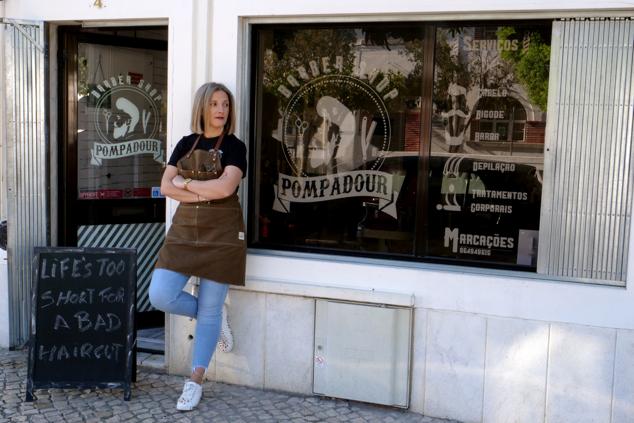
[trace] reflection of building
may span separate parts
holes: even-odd
[[[526,111],[525,105],[512,95],[502,97],[481,97],[474,106],[470,119],[468,145],[477,150],[482,146],[488,149],[499,148],[503,151],[515,152],[520,151],[541,153],[543,149],[546,122],[537,120],[528,120],[528,115],[535,115],[534,108],[529,106],[530,113]],[[539,116],[544,114],[538,111]]]
[[[510,97],[483,97],[475,104],[470,127],[470,135],[469,140],[479,142],[524,142],[526,136],[525,132],[526,124],[526,112],[522,104],[514,98]]]

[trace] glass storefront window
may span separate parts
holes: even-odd
[[[539,54],[550,47],[550,22],[513,23],[475,25],[393,24],[256,26],[254,32],[254,89],[249,224],[249,244],[254,247],[392,257],[428,261],[453,262],[530,269],[535,269],[539,222],[549,55]]]
[[[78,43],[78,56],[78,200],[99,200],[158,197],[165,152],[165,136],[167,55],[165,51],[85,43]]]
[[[532,269],[536,268],[538,234],[541,199],[546,98],[548,78],[549,55],[538,54],[549,48],[551,23],[538,24],[505,23],[479,26],[452,25],[436,27],[433,104],[428,191],[428,226],[426,255],[469,262],[515,265]]]
[[[255,198],[252,241],[272,246],[389,253],[414,255],[414,241],[419,151],[422,56],[422,28],[416,27],[374,25],[336,28],[279,28],[258,30],[258,90]]]

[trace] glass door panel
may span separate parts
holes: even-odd
[[[86,43],[79,43],[78,50],[77,157],[77,199],[83,200],[138,199],[156,198],[160,196],[158,189],[165,159],[166,59],[166,51]]]

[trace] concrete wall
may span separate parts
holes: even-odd
[[[411,382],[410,409],[431,416],[455,419],[464,422],[502,423],[507,422],[604,422],[621,423],[632,422],[634,414],[634,362],[630,359],[634,354],[634,331],[515,318],[508,318],[461,312],[434,310],[417,306],[414,316],[414,338]],[[231,353],[216,352],[207,374],[207,379],[261,388],[312,394],[315,299],[289,293],[278,284],[254,283],[255,289],[231,289],[229,315],[235,338],[235,347]],[[187,337],[194,331],[192,326],[181,326],[179,335],[172,339],[186,358],[190,352],[191,342]],[[385,300],[373,298],[367,290],[352,298],[350,290],[331,289],[328,296],[373,302]],[[188,361],[177,359],[181,369],[175,373],[189,374]]]

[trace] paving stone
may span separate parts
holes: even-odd
[[[322,422],[343,423],[347,422],[426,423],[451,423],[451,421],[433,418],[391,408],[358,403],[346,400],[284,393],[207,381],[204,385],[204,395],[197,410],[184,413],[175,409],[176,401],[181,392],[184,380],[181,376],[172,376],[152,368],[139,366],[137,381],[133,385],[131,402],[124,401],[122,389],[58,389],[36,390],[37,401],[30,403],[24,402],[27,381],[26,350],[12,351],[0,349],[0,422],[84,422],[130,423],[134,422],[187,423],[209,422],[220,423],[295,422]]]

